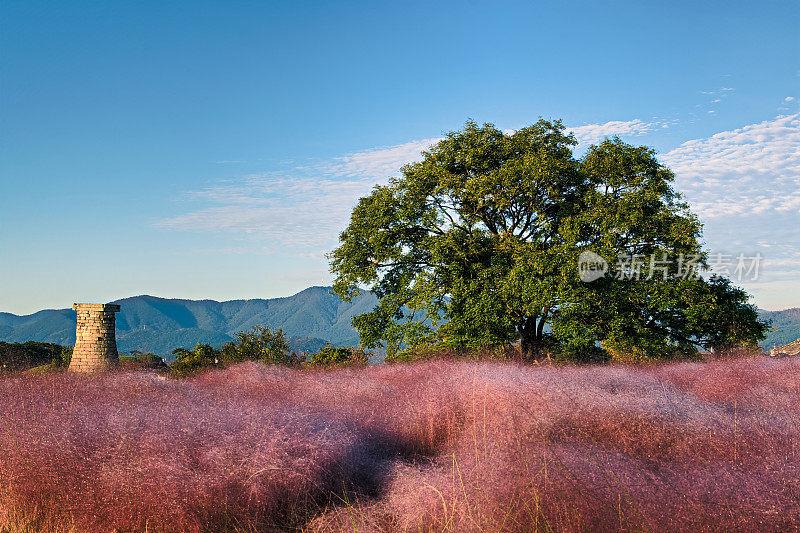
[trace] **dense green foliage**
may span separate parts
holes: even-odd
[[[198,343],[194,349],[178,348],[172,352],[177,358],[169,367],[174,374],[181,376],[189,375],[209,366],[226,365],[246,361],[257,361],[267,364],[279,364],[291,366],[296,366],[301,362],[296,354],[289,351],[289,346],[281,329],[273,331],[267,326],[256,325],[251,331],[238,332],[236,340],[228,342],[218,349],[206,343]]]
[[[74,348],[73,346],[63,346],[60,353],[60,362],[58,362],[58,365],[64,368],[68,368],[70,365]]]
[[[700,241],[701,225],[672,187],[673,174],[657,162],[653,149],[628,145],[616,138],[591,147],[581,159],[573,156],[574,137],[565,133],[561,122],[542,121],[507,135],[490,124],[481,127],[469,121],[463,131],[453,132],[425,153],[423,161],[402,167],[402,175],[359,201],[331,259],[335,291],[343,300],[356,296],[364,285],[380,299],[375,309],[352,319],[366,349],[385,343],[389,357],[418,346],[470,348],[505,345],[519,340],[523,353],[532,357],[557,352],[578,359],[596,359],[600,343],[611,352],[635,352],[646,358],[695,353],[698,348],[720,348],[734,344],[756,344],[767,327],[759,322],[746,294],[721,277],[707,280],[696,274],[707,265]],[[593,251],[611,262],[611,274],[587,284],[578,278],[577,261],[580,251]],[[615,258],[671,258],[667,265],[643,264],[635,276]],[[687,273],[683,258],[692,258],[696,267]]]
[[[176,376],[182,377],[191,375],[203,369],[219,364],[219,359],[220,351],[206,343],[198,343],[194,349],[178,348],[171,352],[177,357],[170,365],[170,372]]]
[[[72,351],[72,347],[65,347],[57,344],[32,341],[21,343],[11,343],[0,341],[0,371],[21,371],[48,364],[59,367],[68,367]]]
[[[291,365],[295,363],[296,356],[290,352],[290,347],[281,329],[273,331],[268,326],[258,325],[248,332],[239,332],[236,336],[236,340],[223,345],[221,350],[224,361],[237,362],[248,360],[260,361],[265,364],[282,364]]]
[[[145,368],[159,370],[163,370],[168,367],[163,358],[151,352],[141,352],[137,350],[131,351],[129,356],[119,356],[119,362],[124,367],[135,369],[140,369]]]
[[[331,345],[327,345],[315,353],[309,354],[304,361],[305,366],[330,368],[341,367],[362,367],[368,365],[370,353],[365,352],[364,348],[340,347],[335,347]]]

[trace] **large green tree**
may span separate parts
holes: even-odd
[[[707,280],[695,274],[707,266],[700,242],[702,226],[671,186],[674,175],[657,161],[653,149],[628,145],[616,138],[593,145],[581,159],[572,154],[576,141],[559,122],[542,121],[511,133],[470,122],[423,153],[423,161],[404,166],[401,178],[394,178],[359,201],[331,259],[335,293],[347,300],[364,287],[379,296],[377,308],[352,320],[367,349],[384,343],[390,355],[413,346],[483,347],[520,341],[523,352],[532,357],[555,346],[577,353],[593,351],[597,343],[650,355],[664,355],[740,343],[751,344],[762,338],[765,326],[758,321],[746,294],[720,278]],[[584,250],[608,259],[609,274],[588,283],[578,277],[578,256]]]

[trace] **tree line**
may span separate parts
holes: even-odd
[[[273,330],[263,325],[256,325],[251,330],[237,333],[236,338],[217,349],[207,343],[200,343],[193,349],[178,348],[172,352],[176,359],[170,366],[170,371],[179,376],[190,375],[208,367],[225,366],[246,361],[255,361],[269,365],[280,365],[294,367],[357,367],[366,366],[371,354],[361,348],[335,347],[329,344],[314,353],[299,353],[291,351],[287,340],[281,329]]]
[[[129,369],[144,368],[166,371],[177,377],[189,376],[209,368],[220,368],[246,361],[250,361],[301,368],[361,367],[367,365],[371,354],[360,348],[325,346],[313,353],[298,353],[291,351],[282,329],[274,330],[264,325],[256,325],[250,330],[237,333],[234,339],[217,348],[207,343],[198,343],[193,349],[179,348],[172,351],[176,359],[168,362],[156,354],[134,350],[128,355],[119,356],[120,367]],[[19,372],[37,368],[56,371],[69,368],[73,347],[34,341],[19,343],[0,342],[0,372]]]

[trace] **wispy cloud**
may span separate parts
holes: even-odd
[[[385,184],[390,176],[398,176],[402,165],[421,159],[421,152],[439,142],[442,138],[425,138],[394,145],[353,152],[310,166],[297,166],[287,173],[249,175],[226,183],[218,183],[186,194],[191,203],[202,204],[193,210],[157,221],[157,227],[177,230],[203,232],[226,232],[243,234],[278,247],[292,247],[300,254],[308,253],[308,248],[329,247],[335,243],[337,234],[346,226],[352,207],[376,185]],[[663,123],[635,119],[570,127],[583,146],[609,136],[639,136],[667,126]]]
[[[798,212],[800,208],[800,115],[794,114],[716,134],[708,138],[688,141],[660,158],[676,173],[678,186],[685,192],[694,209],[704,218],[724,217],[771,212]]]
[[[421,152],[429,148],[441,140],[441,138],[429,138],[427,139],[415,140],[393,146],[371,149],[344,155],[335,159],[328,165],[326,170],[336,175],[369,177],[382,180],[385,176],[396,175],[402,165],[421,159]]]
[[[763,302],[771,306],[792,298],[800,298],[800,276],[796,267],[800,261],[800,170],[800,115],[793,114],[719,133],[707,138],[690,140],[659,158],[676,173],[676,188],[682,191],[693,210],[705,224],[704,235],[708,248],[736,253],[760,254],[764,257],[763,272],[757,281],[739,283]]]
[[[567,127],[567,131],[571,131],[579,141],[578,149],[600,141],[604,138],[616,136],[625,137],[634,137],[644,135],[669,126],[669,124],[664,122],[646,122],[639,119],[624,121],[611,121],[600,124],[591,124],[579,126]]]
[[[735,91],[735,88],[726,87],[722,87],[716,90],[706,91],[700,91],[700,94],[713,96],[724,97],[729,93]]]
[[[273,178],[266,176],[249,176],[245,185],[228,185],[208,188],[192,193],[195,198],[218,204],[161,220],[158,225],[165,228],[206,232],[238,232],[253,235],[281,246],[316,247],[327,245],[343,227],[356,200],[369,192],[375,181],[362,178],[346,179],[319,178],[315,179]]]
[[[310,167],[295,167],[289,176],[281,174],[260,174],[247,176],[229,183],[218,184],[187,193],[190,200],[212,205],[161,220],[156,224],[160,227],[178,230],[208,232],[237,232],[256,237],[279,246],[289,246],[299,249],[296,255],[309,255],[308,249],[331,245],[340,231],[345,227],[351,210],[359,198],[366,195],[375,185],[385,184],[390,176],[397,175],[401,166],[421,158],[420,152],[440,139],[420,139],[397,145],[350,153]]]
[[[716,90],[704,91],[699,91],[700,94],[711,97],[709,101],[708,100],[708,105],[712,105],[722,103],[725,98],[729,95],[732,94],[735,89],[730,87],[722,87]],[[707,114],[714,114],[717,112],[713,110],[709,110]],[[699,103],[696,107],[702,107]]]

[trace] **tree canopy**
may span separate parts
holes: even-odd
[[[376,187],[354,207],[348,227],[340,235],[340,246],[330,254],[335,293],[347,301],[364,288],[372,290],[380,300],[375,309],[352,319],[366,348],[384,344],[390,356],[414,346],[481,347],[519,342],[524,353],[532,357],[555,348],[578,355],[595,353],[599,344],[608,349],[663,356],[737,344],[754,344],[763,337],[766,326],[759,322],[746,294],[724,278],[698,276],[708,263],[700,241],[702,226],[672,186],[674,174],[658,162],[653,149],[629,145],[616,138],[604,140],[578,159],[573,152],[576,141],[559,121],[539,120],[536,124],[507,134],[490,124],[466,123],[464,130],[452,132],[424,153],[422,161],[402,167],[402,176]],[[578,268],[579,254],[587,250],[608,261],[608,273],[590,282],[580,280]]]

